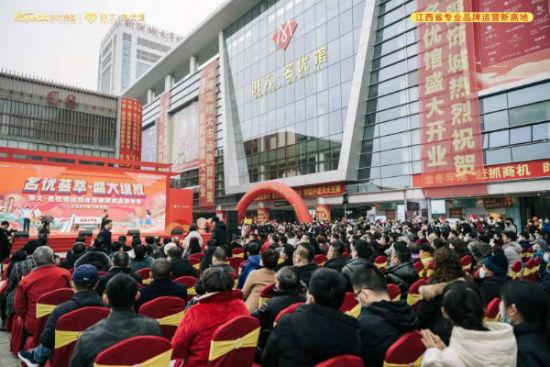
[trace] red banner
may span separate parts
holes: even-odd
[[[214,60],[201,70],[199,94],[199,138],[200,142],[199,159],[199,184],[200,188],[199,195],[199,207],[204,208],[211,208],[215,206],[214,195],[215,197],[215,183],[216,123],[217,78],[217,71],[218,61]]]
[[[327,184],[315,186],[296,187],[292,188],[303,198],[307,198],[328,197],[342,195],[345,190],[345,185],[342,183],[336,183],[332,184]],[[271,201],[276,200],[281,198],[280,196],[274,193],[269,193],[258,196],[254,201]]]
[[[142,125],[142,106],[139,100],[123,97],[121,100],[121,119],[120,130],[119,155],[120,159],[134,161],[141,161],[141,147]]]
[[[156,122],[156,141],[157,157],[156,161],[160,163],[168,163],[168,158],[167,123],[167,117],[168,111],[170,104],[170,93],[171,92],[167,91],[160,96],[160,101],[159,116]]]
[[[482,177],[485,182],[494,182],[536,178],[550,177],[550,160],[539,160],[533,161],[511,163],[495,165],[485,166],[483,170]],[[448,186],[445,180],[445,176],[441,174],[422,173],[413,176],[413,187],[444,187]]]
[[[479,102],[477,94],[477,84],[475,79],[474,36],[472,23],[417,23],[417,30],[419,53],[419,89],[421,133],[421,152],[422,170],[425,174],[440,175],[445,185],[453,185],[457,183],[466,183],[473,184],[483,182],[483,155],[480,131]],[[458,12],[471,11],[471,4],[469,0],[418,0],[417,11],[438,12]],[[430,186],[425,181],[424,186]]]
[[[181,189],[169,188],[167,196],[167,206],[166,221],[167,225],[166,232],[170,233],[175,227],[182,227],[187,230],[189,225],[193,222],[193,189]]]

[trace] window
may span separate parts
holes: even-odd
[[[490,133],[490,141],[489,143],[490,147],[495,147],[504,146],[509,144],[509,130],[505,130],[501,131],[495,132]]]
[[[512,145],[517,144],[526,143],[531,141],[531,126],[528,126],[519,128],[511,129],[510,132],[510,144]]]
[[[137,42],[138,45],[146,47],[150,49],[159,51],[164,53],[168,52],[171,48],[171,47],[163,45],[159,43],[145,39],[138,37]]]
[[[501,111],[487,114],[483,116],[484,130],[487,131],[491,131],[500,129],[507,128],[509,124],[508,119],[508,111]]]
[[[528,124],[533,123],[546,121],[550,120],[550,101],[542,102],[526,106],[518,107],[510,109],[509,113],[510,117],[510,126],[519,126]]]
[[[482,104],[483,112],[487,113],[500,110],[507,108],[507,103],[506,94],[499,94],[501,95],[497,95],[489,97],[484,98],[481,100]]]
[[[509,106],[514,107],[531,103],[542,101],[546,99],[550,96],[550,83],[545,83],[521,89],[508,93]]]
[[[154,63],[160,59],[161,57],[162,56],[152,53],[139,49],[137,51],[137,58],[141,60],[147,61],[153,63]]]

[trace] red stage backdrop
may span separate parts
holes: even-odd
[[[142,125],[142,106],[139,100],[123,97],[121,100],[121,114],[120,137],[120,159],[132,161],[141,161],[141,147]]]
[[[217,71],[218,61],[215,60],[202,68],[200,76],[199,101],[199,138],[200,142],[199,155],[199,184],[200,188],[199,197],[199,207],[204,208],[213,208],[215,204],[214,200],[215,190],[215,169],[216,165],[215,161],[216,145],[216,111],[217,89]]]
[[[183,227],[186,231],[193,220],[193,189],[181,189],[169,188],[168,193],[166,221],[167,225],[166,232],[169,233],[176,227]]]
[[[40,215],[50,215],[55,219],[51,226],[52,233],[74,233],[81,229],[97,230],[105,209],[114,223],[113,233],[126,233],[128,229],[139,228],[142,233],[155,233],[164,232],[167,184],[165,175],[139,172],[89,167],[89,168],[7,162],[0,162],[0,170],[8,173],[9,179],[0,180],[0,220],[7,220],[15,228],[21,229],[25,217],[31,218],[31,233],[35,233],[40,224]]]

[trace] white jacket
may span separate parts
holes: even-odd
[[[197,231],[190,231],[187,236],[184,240],[184,248],[183,257],[185,257],[188,255],[189,249],[189,245],[191,238],[197,238],[202,249],[203,244],[203,240],[199,232]]]
[[[516,367],[517,351],[517,345],[512,326],[504,323],[494,322],[488,322],[484,324],[490,331],[479,331],[469,330],[459,327],[454,327],[451,336],[449,346],[442,350],[435,348],[431,348],[427,349],[423,357],[422,366],[431,367],[431,366],[440,367],[446,366],[453,367]]]

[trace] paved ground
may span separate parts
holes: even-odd
[[[0,367],[12,367],[21,366],[20,361],[18,364],[18,360],[13,357],[9,350],[9,334],[0,330]]]

